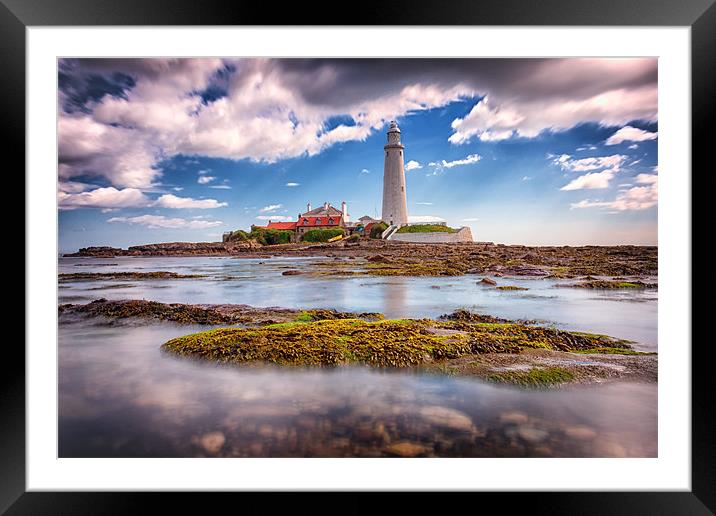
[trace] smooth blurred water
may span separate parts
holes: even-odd
[[[475,379],[363,368],[305,369],[258,366],[223,366],[162,354],[159,346],[171,338],[208,328],[130,320],[110,327],[91,320],[71,323],[61,319],[59,330],[59,453],[61,457],[168,456],[455,456],[652,457],[657,455],[657,385],[623,383],[534,391],[488,384]],[[431,278],[280,275],[286,269],[314,270],[331,258],[273,258],[269,259],[126,257],[85,259],[60,258],[58,272],[169,271],[208,277],[172,280],[60,281],[58,303],[84,303],[96,299],[147,299],[165,302],[220,303],[383,312],[387,317],[435,317],[461,307],[512,319],[537,319],[566,328],[636,340],[641,349],[657,349],[657,291],[596,291],[555,287],[561,282],[541,279],[498,278],[499,284],[526,286],[528,291],[500,291],[477,284],[481,276]]]
[[[332,308],[344,311],[380,312],[391,318],[410,317],[434,317],[462,308],[511,319],[534,319],[566,329],[598,333],[636,341],[636,348],[651,351],[657,350],[657,291],[636,289],[614,290],[595,290],[557,287],[576,281],[521,278],[496,278],[499,284],[527,287],[528,291],[501,291],[478,284],[482,276],[470,275],[455,277],[401,277],[281,275],[287,269],[318,271],[325,270],[316,265],[334,258],[276,258],[242,259],[227,257],[122,257],[118,258],[60,258],[59,272],[169,271],[184,274],[205,274],[203,279],[60,282],[59,303],[83,303],[103,297],[109,299],[141,299],[182,303],[236,303],[262,307],[277,306],[296,308]],[[117,264],[103,267],[97,264]]]
[[[170,338],[207,328],[168,324],[104,326],[98,324],[61,322],[59,346],[59,457],[162,457],[225,456],[238,457],[391,456],[396,455],[482,457],[653,457],[657,455],[657,411],[656,384],[619,383],[595,387],[584,386],[544,391],[532,391],[488,384],[474,379],[363,368],[311,369],[225,366],[174,357],[161,352],[160,345]]]

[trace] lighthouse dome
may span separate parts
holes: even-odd
[[[388,132],[396,132],[400,133],[401,132],[399,127],[398,126],[396,121],[391,121],[390,123],[390,127]]]

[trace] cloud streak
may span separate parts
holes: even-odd
[[[450,169],[458,166],[462,166],[476,163],[482,159],[480,155],[476,154],[471,154],[462,159],[455,160],[451,161],[442,160],[438,162],[430,162],[429,165],[434,167]]]
[[[190,220],[182,218],[171,218],[159,215],[150,215],[145,215],[130,217],[113,217],[107,220],[108,223],[124,223],[132,225],[140,225],[152,229],[205,229],[220,226],[224,222],[218,221],[195,219]]]
[[[658,136],[658,132],[651,132],[643,130],[630,126],[625,126],[616,131],[616,132],[605,141],[605,145],[615,145],[623,142],[630,141],[638,142],[651,140],[655,140]],[[637,148],[633,145],[628,148]]]

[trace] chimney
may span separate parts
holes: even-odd
[[[307,212],[310,212],[311,210],[311,204],[309,201],[307,204]]]
[[[330,205],[328,202],[324,202],[324,209],[327,210],[328,210],[328,209]]]

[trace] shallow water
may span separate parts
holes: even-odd
[[[205,328],[168,325],[104,327],[73,323],[60,325],[59,455],[63,457],[270,456],[278,457],[419,455],[424,456],[525,456],[588,457],[593,456],[656,457],[656,384],[614,384],[598,387],[574,387],[544,392],[492,385],[472,379],[361,368],[315,369],[281,369],[273,367],[220,366],[166,355],[158,347],[169,338]]]
[[[145,257],[122,257],[117,258],[60,258],[59,273],[133,271],[169,271],[184,274],[205,274],[206,278],[199,279],[63,282],[59,294],[59,303],[82,303],[103,297],[109,299],[145,299],[166,302],[189,303],[236,303],[262,307],[277,306],[293,308],[332,308],[344,311],[381,312],[390,318],[411,317],[434,317],[462,308],[511,319],[535,319],[567,329],[605,334],[635,341],[638,349],[657,351],[657,290],[594,290],[556,287],[575,281],[521,278],[497,278],[499,284],[528,287],[528,291],[501,291],[476,283],[483,277],[478,275],[455,277],[320,277],[304,275],[281,276],[286,269],[318,269],[313,265],[333,258],[283,258],[239,259],[227,257],[189,257],[185,258]],[[92,263],[117,265],[91,267]]]
[[[654,457],[657,453],[657,384],[616,383],[599,386],[579,386],[543,391],[492,385],[475,379],[355,367],[328,369],[223,366],[170,356],[159,351],[161,344],[174,337],[207,328],[137,321],[108,327],[88,322],[59,324],[59,455],[63,457],[266,456],[446,456]],[[434,317],[462,306],[501,317],[539,319],[564,327],[633,339],[644,349],[656,349],[656,291],[619,292],[556,288],[556,281],[500,278],[499,283],[529,286],[525,292],[501,292],[475,284],[480,276],[449,278],[401,278],[280,276],[283,269],[309,267],[322,259],[144,258],[60,259],[60,272],[165,271],[210,275],[203,279],[62,282],[58,302],[85,302],[102,297],[110,299],[149,299],[166,302],[209,303],[240,303],[258,306],[321,307],[352,311],[381,311],[389,317]]]

